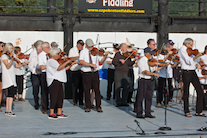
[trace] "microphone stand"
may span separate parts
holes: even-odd
[[[136,133],[142,135],[146,135],[144,131],[140,126],[138,121],[136,120],[133,121],[136,122],[138,126],[142,132],[143,133]]]
[[[165,96],[165,122],[164,127],[160,127],[159,130],[165,130],[163,131],[171,130],[171,128],[169,127],[167,127],[167,117],[166,119],[167,115],[167,99],[168,101],[167,97],[169,94],[168,80],[167,75],[167,66],[165,67],[166,73],[166,84],[165,91],[166,89]]]

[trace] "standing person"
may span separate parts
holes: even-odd
[[[156,47],[156,43],[154,39],[151,38],[147,40],[147,44],[149,48],[150,47],[153,51]],[[141,57],[145,56],[144,51],[143,49],[140,53],[140,57]]]
[[[138,62],[139,74],[138,89],[136,99],[137,106],[136,110],[137,114],[137,118],[154,118],[156,117],[151,115],[152,95],[153,88],[152,83],[151,76],[155,76],[159,78],[159,77],[158,73],[154,73],[150,71],[150,68],[148,63],[148,59],[150,59],[155,52],[149,47],[148,47],[144,49],[144,56],[140,58]],[[142,106],[143,100],[145,97],[145,117],[142,115],[143,111],[143,104]]]
[[[91,39],[87,39],[85,43],[86,47],[80,52],[80,56],[79,58],[81,66],[82,64],[81,71],[83,72],[82,76],[83,86],[85,94],[85,102],[86,108],[85,112],[90,112],[92,107],[91,100],[90,89],[94,89],[95,93],[96,105],[97,112],[103,112],[103,110],[101,108],[101,98],[99,86],[100,84],[98,71],[99,69],[99,61],[101,61],[101,64],[103,60],[104,62],[108,54],[106,52],[104,57],[98,56],[99,55],[93,56],[91,55],[91,51],[93,48],[94,44],[92,40]]]
[[[52,42],[51,44],[51,48],[58,48],[59,45],[55,42]]]
[[[41,69],[38,62],[38,58],[37,58],[40,53],[42,52],[41,43],[35,43],[35,48],[32,55],[30,53],[29,61],[29,65],[28,63],[29,69],[31,72],[31,80],[33,89],[33,93],[35,105],[34,107],[37,111],[38,110],[40,105],[39,102],[39,89],[41,81],[40,79]]]
[[[158,91],[157,96],[158,96],[157,101],[157,106],[158,108],[161,107],[162,101],[164,104],[164,106],[169,107],[171,107],[168,103],[173,94],[174,93],[170,92],[172,88],[172,86],[173,68],[175,68],[176,67],[178,63],[173,64],[175,63],[174,62],[170,60],[168,60],[168,57],[172,55],[173,51],[172,53],[171,48],[169,44],[165,44],[163,47],[163,51],[167,51],[166,53],[168,54],[164,55],[160,54],[158,56],[158,60],[162,60],[164,61],[166,65],[160,70],[159,71],[158,87]],[[166,94],[167,96],[167,101],[163,101],[163,96],[165,97]],[[166,88],[166,78],[168,83],[168,88]],[[165,98],[164,100],[166,100]],[[167,93],[168,92],[170,93]]]
[[[115,68],[113,64],[112,65],[112,61],[116,53],[120,51],[119,50],[120,46],[117,44],[113,44],[113,50],[114,51],[110,52],[114,54],[110,54],[108,58],[107,57],[106,62],[108,65],[108,69],[107,73],[108,77],[107,94],[107,96],[106,100],[110,100],[111,96],[112,89],[112,85],[114,81],[114,76]],[[114,86],[113,95],[113,99],[115,99],[115,88]]]
[[[6,44],[3,51],[1,58],[2,72],[2,90],[8,89],[8,94],[6,100],[6,108],[5,115],[13,117],[16,117],[16,114],[12,112],[12,107],[13,99],[15,94],[15,90],[16,82],[14,68],[16,67],[18,68],[23,66],[20,64],[16,64],[18,63],[14,61],[13,54],[13,45],[10,43],[6,43]]]
[[[73,64],[75,65],[71,66],[70,71],[71,69],[72,86],[73,90],[73,99],[74,105],[78,105],[77,104],[79,101],[79,105],[84,105],[83,102],[83,85],[82,81],[81,66],[80,64]],[[76,47],[71,48],[69,51],[69,58],[72,57],[77,57],[74,59],[76,59],[75,63],[79,63],[79,60],[80,52],[83,48],[84,47],[84,43],[83,40],[78,40],[77,43]]]
[[[133,71],[134,65],[131,65],[133,66],[129,67],[128,75],[130,80],[129,87],[129,92],[127,100],[127,103],[132,103],[132,100],[131,99],[133,94],[134,88],[134,69]],[[134,46],[134,44],[132,44],[128,41],[127,40],[126,44],[128,47],[127,51],[130,52],[132,52],[133,48],[132,50],[132,46]]]
[[[63,88],[62,82],[63,83],[67,82],[66,69],[67,71],[70,67],[71,66],[64,67],[73,61],[69,60],[68,60],[61,64],[58,63],[57,59],[59,59],[61,53],[59,48],[52,48],[49,53],[50,53],[51,57],[47,62],[46,67],[47,84],[48,84],[50,95],[50,113],[48,118],[50,119],[67,118],[68,118],[68,115],[64,115],[62,112],[63,102],[64,97]],[[54,114],[54,109],[57,108],[57,115]]]
[[[196,116],[206,116],[203,112],[202,114],[203,104],[203,91],[201,87],[200,83],[195,71],[196,67],[196,61],[195,61],[198,57],[202,55],[202,53],[198,53],[197,55],[193,57],[192,54],[190,57],[187,52],[187,48],[192,48],[193,46],[193,39],[189,38],[186,38],[183,43],[183,45],[180,49],[178,53],[178,54],[180,58],[181,69],[183,69],[183,76],[184,92],[183,96],[184,104],[184,112],[186,117],[192,117],[189,110],[189,88],[190,82],[192,83],[195,88],[197,93],[196,110]]]
[[[127,101],[128,95],[129,83],[130,81],[128,75],[129,67],[133,65],[135,62],[136,61],[131,61],[131,59],[126,57],[125,58],[123,54],[127,52],[127,45],[124,43],[123,42],[120,46],[121,51],[120,51],[116,53],[112,62],[112,63],[115,67],[115,72],[114,76],[115,84],[115,93],[116,105],[117,107],[122,106],[128,106]],[[122,93],[122,98],[120,97],[121,89],[122,88],[123,88]],[[137,60],[138,58],[139,57],[134,58]]]
[[[0,62],[0,106],[4,105],[2,103],[1,105],[2,98],[3,100],[2,87],[2,66]],[[0,42],[0,50],[1,54],[2,54],[4,47],[4,43],[2,42]],[[1,112],[2,112],[1,108],[0,111]],[[0,58],[1,60],[1,55]]]
[[[15,57],[24,65],[20,68],[15,68],[16,81],[17,85],[16,92],[17,93],[17,90],[18,92],[18,96],[19,98],[17,99],[17,94],[16,94],[15,93],[14,100],[18,101],[18,100],[20,101],[24,101],[26,100],[22,98],[23,88],[23,82],[24,78],[25,70],[24,66],[28,65],[29,62],[25,60],[27,59],[19,59],[18,56],[19,56],[21,52],[21,48],[19,46],[15,46],[17,47],[14,47],[14,51]]]
[[[205,65],[207,65],[207,44],[204,49],[204,52],[203,53],[205,54],[200,57],[200,61],[204,62]],[[205,70],[207,70],[207,66],[205,66]]]
[[[40,67],[42,71],[42,74],[40,75],[41,79],[41,85],[42,101],[42,112],[43,114],[47,114],[47,109],[50,109],[48,108],[49,104],[49,100],[48,98],[49,94],[46,80],[46,66],[47,60],[48,56],[47,58],[47,53],[49,53],[50,47],[49,43],[47,42],[43,42],[41,46],[42,50],[42,51],[38,56],[38,62]]]

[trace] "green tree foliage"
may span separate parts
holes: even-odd
[[[169,15],[172,16],[198,16],[199,12],[198,14],[199,8],[199,2],[196,2],[196,0],[169,0]],[[153,0],[153,6],[152,4],[153,10],[153,15],[157,15],[158,9],[158,0]],[[175,1],[179,1],[180,2],[175,2]],[[190,2],[185,2],[188,1]]]

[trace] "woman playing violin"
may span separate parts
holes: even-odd
[[[194,115],[199,116],[206,116],[203,112],[202,114],[203,106],[203,91],[198,78],[195,71],[196,67],[196,61],[195,61],[198,57],[202,55],[203,54],[199,52],[196,56],[190,55],[189,57],[189,53],[187,51],[188,48],[193,48],[193,39],[189,38],[186,38],[183,43],[183,45],[180,49],[178,53],[178,54],[180,58],[181,69],[183,69],[183,79],[184,87],[183,85],[184,91],[183,97],[184,103],[184,112],[186,117],[192,117],[189,110],[189,87],[190,83],[192,83],[196,90],[197,94],[196,114]]]
[[[17,94],[16,95],[15,93],[14,100],[14,101],[18,101],[18,100],[20,101],[24,101],[26,100],[22,98],[23,88],[23,83],[25,71],[25,68],[23,66],[29,65],[27,64],[29,63],[26,59],[22,58],[24,59],[20,59],[18,58],[21,52],[21,48],[19,46],[15,46],[17,47],[14,47],[14,53],[15,55],[14,56],[24,65],[20,68],[15,68],[15,72],[16,78],[17,88],[15,88],[16,92],[17,93],[18,90],[18,94],[19,98],[17,99]]]
[[[48,118],[50,119],[67,118],[68,118],[68,116],[63,114],[62,112],[63,100],[64,96],[62,83],[68,82],[67,81],[66,70],[67,70],[71,67],[69,66],[65,67],[65,66],[73,61],[69,60],[68,60],[64,63],[60,65],[57,61],[60,57],[60,50],[57,48],[52,48],[49,53],[50,53],[51,57],[52,58],[48,59],[46,66],[46,73],[47,79],[46,77],[48,88],[49,86],[50,100],[50,113]],[[58,115],[54,114],[54,110],[57,106],[57,114]]]
[[[200,63],[196,65],[196,70],[195,70],[201,84],[202,89],[205,89],[203,88],[207,89],[207,76],[205,68],[205,66],[202,66]],[[202,72],[205,71],[204,73]]]
[[[7,89],[8,93],[6,100],[6,110],[5,115],[9,116],[16,117],[16,114],[12,112],[12,104],[14,96],[16,92],[15,91],[16,83],[14,67],[19,68],[23,66],[22,64],[18,64],[15,60],[14,62],[13,51],[13,45],[10,43],[6,43],[5,47],[4,48],[3,53],[1,57],[2,73],[2,90],[3,90]],[[10,54],[7,54],[8,53]]]
[[[2,96],[3,98],[2,89],[2,70],[1,61],[0,63],[0,106],[4,106],[4,104],[2,102]],[[0,42],[0,51],[2,56],[2,54],[4,47],[4,43],[2,42]],[[0,113],[2,111],[0,108]],[[0,57],[1,59],[1,56]]]

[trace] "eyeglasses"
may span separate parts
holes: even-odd
[[[2,47],[4,47],[4,45],[0,45]]]

